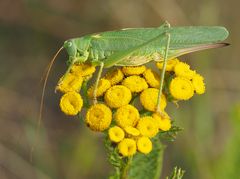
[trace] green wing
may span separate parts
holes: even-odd
[[[143,64],[148,62],[152,60],[152,55],[155,53],[146,53],[147,50],[152,43],[164,41],[162,40],[166,39],[166,35],[163,33],[152,39],[135,47],[122,51],[114,53],[106,59],[104,61],[104,67],[110,67],[114,65],[123,66],[121,65],[131,66],[135,66]],[[145,52],[145,54],[144,54],[141,52]]]
[[[228,32],[225,28],[221,27],[177,27],[175,28],[171,28],[167,31],[171,36],[170,47],[168,57],[168,59],[172,59],[181,55],[189,53],[206,49],[222,47],[229,44],[223,43],[219,43],[227,38]],[[105,60],[104,61],[107,67],[114,65],[124,66],[123,65],[129,66],[134,65],[140,65],[148,62],[152,60],[159,61],[163,59],[165,46],[166,46],[167,40],[163,30],[161,34],[135,47],[129,48],[129,49],[114,53]]]
[[[228,37],[228,31],[224,27],[214,26],[198,26],[176,27],[172,27],[168,29],[162,26],[157,28],[141,28],[127,29],[116,31],[112,31],[99,33],[82,37],[83,38],[70,39],[75,45],[78,51],[82,52],[88,50],[90,55],[89,56],[89,61],[94,60],[103,61],[106,65],[106,67],[110,67],[112,65],[124,65],[128,66],[133,65],[138,65],[146,63],[152,60],[158,61],[162,59],[164,55],[164,51],[166,44],[166,39],[163,35],[166,31],[171,34],[170,48],[169,51],[168,58],[174,58],[184,54],[211,48],[215,48],[224,46],[229,45],[221,42]],[[89,45],[85,45],[84,40],[87,37]],[[86,50],[86,46],[90,46],[90,48]]]
[[[179,56],[185,54],[189,53],[206,49],[222,47],[228,45],[227,43],[222,43],[228,36],[228,32],[224,27],[220,27],[216,26],[214,27],[181,27],[171,28],[169,31],[170,35],[171,33],[171,37],[170,48],[168,58],[174,58]]]

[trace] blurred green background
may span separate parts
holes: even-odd
[[[70,0],[66,1],[52,0],[0,0],[0,101],[0,179],[6,179],[77,179],[106,178],[112,168],[108,163],[104,149],[102,136],[92,132],[78,119],[67,117],[60,112],[58,105],[60,95],[54,93],[54,87],[66,68],[67,53],[61,53],[51,73],[46,93],[46,98],[42,124],[36,147],[33,154],[33,162],[30,161],[30,150],[34,139],[42,84],[41,78],[50,59],[66,39],[94,32],[118,29],[129,27],[155,27],[161,25],[164,20],[168,20],[172,26],[191,25],[219,25],[224,26],[231,32],[227,41],[233,45],[224,48],[199,52],[181,57],[206,78],[207,92],[201,96],[195,96],[192,100],[180,103],[180,109],[170,104],[167,110],[172,117],[185,130],[179,134],[175,143],[168,143],[165,154],[162,178],[170,174],[174,166],[179,166],[186,170],[185,178],[192,179],[217,179],[240,178],[239,170],[240,166],[240,75],[240,63],[238,55],[240,44],[240,31],[239,10],[240,2],[236,0],[225,1],[221,0],[130,0]]]

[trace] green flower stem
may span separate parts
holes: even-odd
[[[88,80],[86,80],[85,82],[84,80],[82,87],[83,91],[84,105],[85,108],[89,108],[90,106],[88,98],[87,89]]]
[[[121,178],[122,179],[127,179],[128,177],[128,172],[131,164],[132,162],[132,158],[134,157],[130,156],[132,157],[128,157],[127,162],[125,166],[122,171]]]

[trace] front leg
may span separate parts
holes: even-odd
[[[98,72],[96,81],[94,86],[93,97],[93,104],[97,104],[97,90],[100,78],[103,70],[104,64],[103,62],[100,62],[100,67]]]

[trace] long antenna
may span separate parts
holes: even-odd
[[[44,77],[44,81],[41,95],[41,100],[39,109],[39,113],[38,118],[35,138],[36,139],[39,133],[39,129],[41,124],[42,118],[42,114],[44,102],[45,92],[48,79],[51,69],[54,63],[56,58],[58,55],[63,49],[63,47],[61,47],[56,53],[52,59],[51,60],[48,66],[45,78]],[[33,156],[33,152],[35,148],[36,144],[36,143],[35,139],[34,142],[31,148],[30,159],[31,163],[32,162]]]

